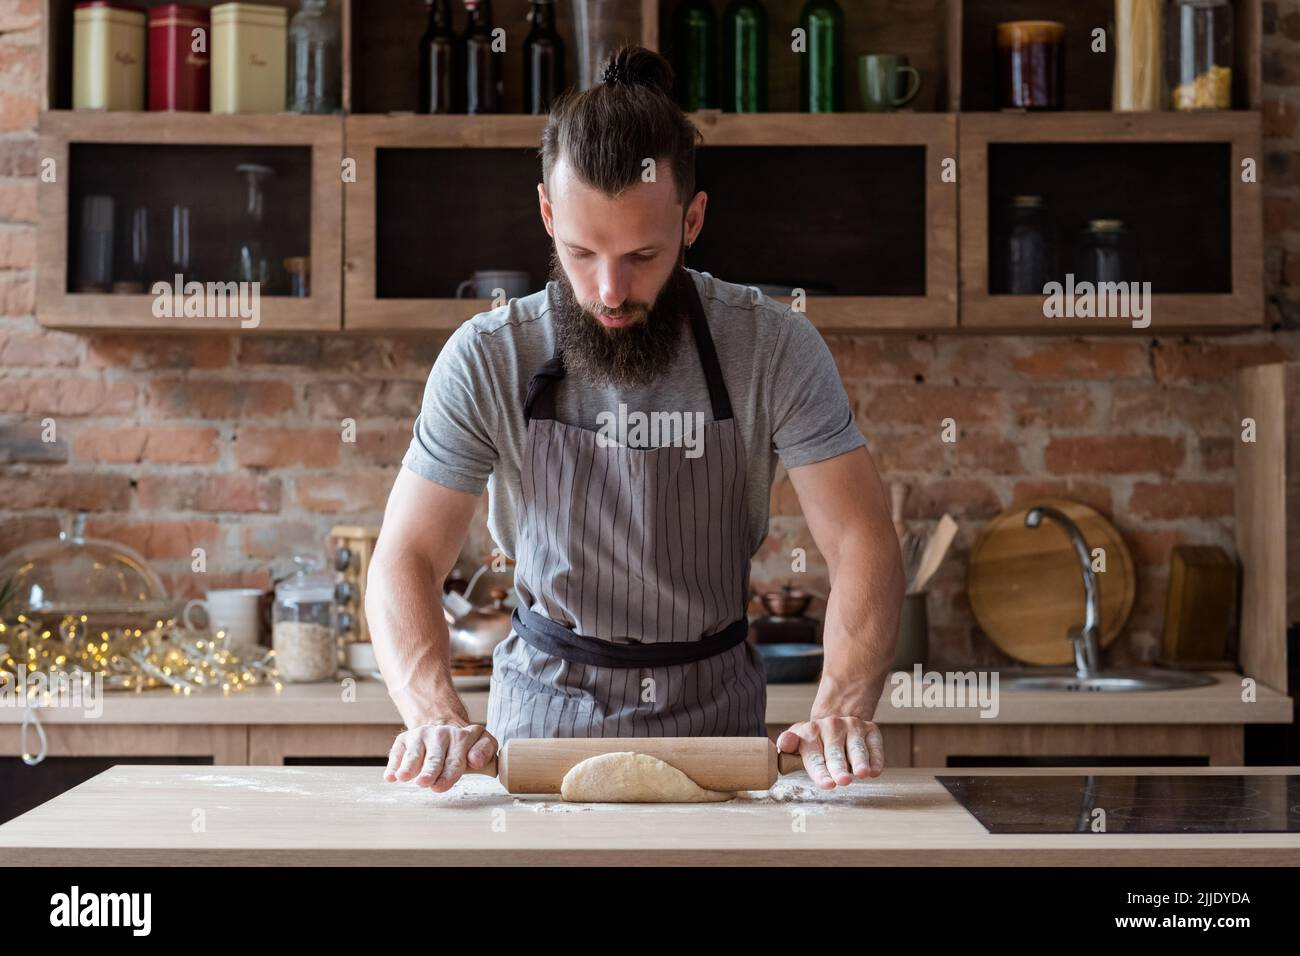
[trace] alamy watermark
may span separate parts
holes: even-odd
[[[997,671],[924,672],[920,663],[914,665],[912,672],[896,671],[890,675],[891,690],[890,699],[893,706],[899,708],[979,708],[981,719],[995,719],[999,712],[999,675]]]
[[[699,458],[703,453],[704,414],[700,412],[629,412],[626,404],[620,402],[617,411],[604,411],[597,414],[597,443],[602,448],[618,446],[637,448],[684,447],[686,458]]]
[[[1134,329],[1146,329],[1151,323],[1151,282],[1075,282],[1074,273],[1068,273],[1065,283],[1050,281],[1044,285],[1043,315],[1047,318],[1129,318]]]
[[[121,927],[131,929],[134,936],[148,936],[151,932],[152,893],[148,892],[133,892],[107,893],[83,892],[78,885],[72,885],[69,891],[51,895],[49,922],[51,926],[67,928],[84,927]]]
[[[6,671],[0,673],[0,706],[13,707],[25,706],[81,710],[85,718],[94,719],[101,718],[103,711],[104,676],[103,672],[50,673],[36,671],[19,675]]]
[[[158,281],[150,288],[154,298],[152,313],[155,318],[216,318],[239,317],[241,329],[257,328],[260,323],[260,282],[214,282],[184,281],[183,275],[175,274],[174,282]]]

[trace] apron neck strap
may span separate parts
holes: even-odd
[[[534,419],[545,420],[552,420],[556,418],[555,407],[556,384],[565,374],[561,351],[557,349],[553,357],[541,366],[529,382],[524,405],[525,423]]]
[[[693,335],[709,393],[713,419],[718,422],[733,418],[733,411],[712,336],[710,332],[706,314],[693,280],[683,267],[682,277],[687,289],[687,298]]]
[[[713,419],[718,422],[733,418],[733,411],[705,311],[694,281],[683,267],[679,278],[685,285],[685,296],[692,335],[708,388]],[[558,348],[553,357],[541,366],[529,382],[524,405],[525,421],[555,419],[555,387],[565,374],[562,353]]]

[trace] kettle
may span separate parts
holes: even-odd
[[[444,616],[449,628],[451,658],[490,658],[496,646],[504,641],[510,634],[512,625],[512,611],[506,606],[507,590],[494,587],[490,592],[491,604],[478,608],[456,592],[449,592],[443,595]]]

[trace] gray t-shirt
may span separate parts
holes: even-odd
[[[472,317],[449,337],[430,374],[403,467],[440,485],[476,495],[489,487],[489,530],[498,546],[514,559],[520,488],[520,466],[526,432],[523,407],[530,378],[554,353],[554,331],[548,316],[552,279],[547,288]],[[749,287],[717,280],[708,274],[688,269],[700,294],[730,399],[747,450],[749,516],[755,551],[767,535],[770,492],[778,457],[787,469],[835,457],[865,444],[828,347],[805,316]],[[712,419],[705,377],[688,327],[671,371],[644,388],[618,389],[585,383],[568,374],[557,384],[556,417],[563,422],[596,431],[623,402],[627,413],[703,412],[705,422]]]

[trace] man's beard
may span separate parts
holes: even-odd
[[[595,383],[619,387],[639,387],[647,385],[670,367],[678,351],[688,310],[688,292],[684,283],[692,281],[681,265],[675,265],[653,304],[624,302],[617,310],[601,310],[616,316],[643,316],[637,322],[620,328],[606,328],[580,304],[553,248],[549,262],[555,287],[551,300],[558,349],[562,350],[566,372]]]

